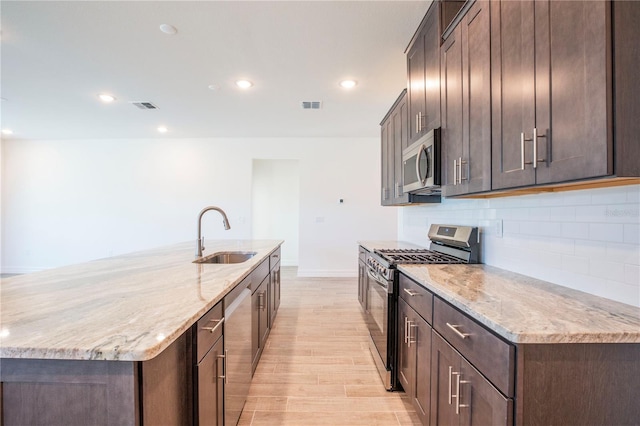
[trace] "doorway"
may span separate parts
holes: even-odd
[[[252,239],[271,239],[284,240],[281,250],[281,266],[298,266],[299,246],[299,160],[263,159],[254,159],[252,167]]]

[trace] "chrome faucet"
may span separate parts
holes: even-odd
[[[230,228],[229,222],[227,217],[224,211],[217,207],[213,206],[209,206],[204,208],[199,214],[198,221],[198,226],[197,233],[198,231],[197,240],[197,246],[196,257],[202,257],[203,251],[206,248],[203,246],[204,242],[204,237],[202,237],[202,232],[201,228],[202,222],[202,217],[207,211],[214,210],[218,211],[223,217],[223,223],[225,230],[229,230]]]

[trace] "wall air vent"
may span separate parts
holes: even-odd
[[[134,101],[133,102],[129,102],[140,109],[146,110],[150,110],[159,109],[154,104],[150,102]]]
[[[302,109],[321,109],[322,105],[322,102],[320,101],[302,101],[301,103]]]

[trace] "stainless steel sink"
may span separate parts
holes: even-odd
[[[223,252],[218,252],[208,256],[196,259],[193,263],[216,264],[233,264],[245,262],[257,254],[254,252],[229,251]]]

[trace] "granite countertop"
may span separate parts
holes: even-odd
[[[209,240],[206,245],[205,256],[224,250],[256,251],[256,255],[244,263],[223,265],[213,264],[194,264],[195,242],[184,243],[4,279],[0,280],[0,357],[4,358],[145,361],[158,355],[228,293],[259,264],[284,242],[273,240]]]
[[[635,307],[487,265],[400,265],[399,270],[490,329],[511,342],[522,344],[578,343],[640,343],[640,308]]]

